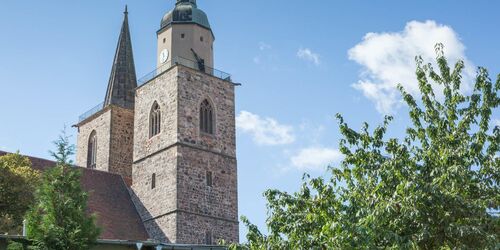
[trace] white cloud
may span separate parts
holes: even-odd
[[[292,166],[300,170],[317,170],[326,169],[326,167],[333,164],[338,163],[343,159],[343,156],[337,149],[321,147],[312,147],[308,148],[305,148],[299,151],[297,155],[296,155],[291,158],[291,162]]]
[[[255,114],[253,114],[247,111],[241,111],[239,115],[236,118],[236,127],[242,131],[251,134],[253,138],[254,142],[260,145],[281,145],[293,143],[295,141],[295,137],[293,133],[293,126],[284,125],[279,123],[274,119],[270,118],[262,118]]]
[[[362,41],[348,51],[349,59],[355,61],[363,67],[363,71],[358,82],[352,86],[362,92],[365,96],[376,104],[376,109],[381,113],[392,113],[401,104],[401,99],[396,87],[398,83],[402,84],[408,92],[414,95],[419,95],[418,85],[415,74],[416,65],[415,56],[420,55],[426,63],[435,61],[435,44],[440,43],[444,44],[445,55],[451,64],[460,59],[465,60],[466,68],[464,74],[464,83],[474,78],[474,66],[467,59],[464,52],[465,48],[456,32],[449,26],[439,24],[434,21],[428,21],[422,22],[412,21],[407,23],[403,31],[394,33],[367,33]],[[470,86],[464,86],[463,90],[468,91]]]
[[[259,50],[263,51],[266,50],[271,49],[272,47],[272,46],[264,42],[259,42]]]
[[[309,61],[313,63],[318,66],[319,65],[321,64],[320,55],[307,48],[300,48],[297,53],[297,57],[304,60]]]

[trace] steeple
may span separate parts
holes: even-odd
[[[105,99],[104,106],[107,106],[113,104],[124,108],[133,109],[135,101],[134,102],[135,95],[134,91],[137,86],[137,81],[135,69],[131,39],[128,22],[128,9],[126,5],[124,14],[124,18],[114,59],[111,73]]]

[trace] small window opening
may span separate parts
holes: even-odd
[[[151,189],[155,189],[156,185],[156,175],[157,174],[153,173],[151,179]]]
[[[163,38],[163,43],[166,43],[166,38]]]
[[[185,34],[183,32],[181,35],[182,40],[183,39],[185,38]]]
[[[205,236],[205,244],[207,245],[211,245],[213,244],[212,239],[212,232],[210,231],[206,231]]]
[[[213,185],[212,172],[208,171],[206,173],[206,183],[208,187],[212,187]]]
[[[203,36],[201,36],[200,39],[201,42],[205,41],[204,40]]]

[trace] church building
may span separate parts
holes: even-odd
[[[179,244],[213,244],[222,239],[228,242],[238,242],[239,238],[236,147],[235,136],[235,86],[229,74],[214,69],[214,56],[213,45],[215,37],[206,14],[198,8],[196,0],[177,0],[175,7],[162,18],[157,34],[157,69],[139,80],[136,75],[131,37],[126,9],[107,89],[103,94],[104,102],[80,117],[79,122],[75,125],[78,129],[76,165],[85,168],[89,171],[108,172],[119,176],[123,179],[140,222],[151,240]],[[113,220],[121,220],[127,218],[106,218]]]

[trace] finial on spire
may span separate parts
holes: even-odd
[[[125,7],[123,22],[119,38],[111,72],[105,99],[105,106],[112,105],[116,105],[123,108],[132,109],[134,108],[135,100],[135,93],[134,91],[137,86],[137,82],[133,54],[132,45],[128,21],[128,6]]]

